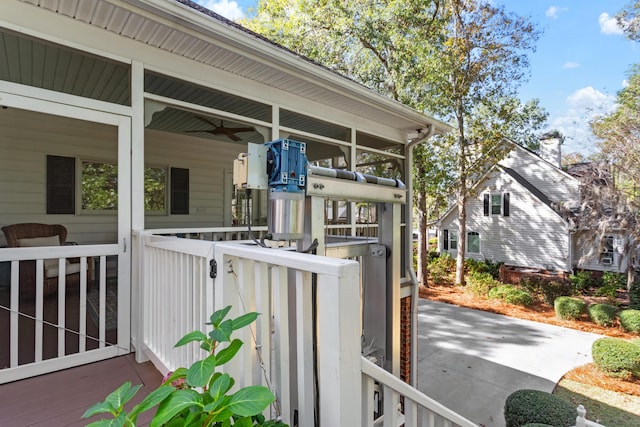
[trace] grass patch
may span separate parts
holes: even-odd
[[[580,404],[584,405],[587,411],[587,419],[598,422],[606,426],[627,427],[637,427],[640,413],[640,397],[614,392],[590,385],[584,384],[570,380],[562,379],[552,394],[571,403],[576,407]]]

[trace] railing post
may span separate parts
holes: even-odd
[[[320,427],[340,426],[362,426],[361,411],[362,384],[360,364],[361,356],[358,276],[359,272],[358,264],[354,262],[346,262],[339,269],[338,277],[318,274],[317,298],[318,308],[318,365],[320,408]]]

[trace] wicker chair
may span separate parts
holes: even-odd
[[[5,226],[1,228],[6,238],[8,247],[13,247],[30,246],[24,244],[24,239],[36,239],[34,242],[39,238],[48,238],[57,236],[59,246],[66,245],[67,229],[62,225],[54,224],[22,223]],[[20,290],[19,294],[21,298],[29,298],[35,296],[36,292],[36,261],[21,261],[19,264]],[[71,272],[66,274],[65,287],[67,292],[78,291],[80,283],[79,258],[68,259],[67,270]],[[48,274],[45,267],[43,283],[44,295],[57,294],[58,286],[57,265],[54,273]],[[89,257],[87,260],[87,280],[90,281],[93,275],[93,263]]]

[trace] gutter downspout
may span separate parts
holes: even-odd
[[[426,134],[411,141],[405,148],[405,160],[407,173],[405,178],[407,190],[409,196],[407,201],[405,223],[405,237],[406,269],[412,281],[411,333],[411,379],[410,384],[417,388],[418,373],[417,347],[418,343],[417,336],[417,315],[419,292],[419,284],[413,267],[412,258],[412,246],[413,236],[411,223],[413,207],[413,181],[412,177],[413,151],[414,147],[430,138],[435,132],[435,126],[429,123]]]

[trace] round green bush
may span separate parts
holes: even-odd
[[[606,304],[594,304],[590,306],[589,305],[588,310],[589,316],[592,321],[598,325],[603,326],[609,327],[614,323],[618,308],[614,306]]]
[[[561,319],[568,320],[577,320],[581,318],[583,314],[587,313],[587,304],[582,300],[578,298],[567,297],[563,296],[555,299],[554,304],[554,309],[557,317]]]
[[[488,297],[494,299],[499,299],[508,303],[516,305],[529,306],[533,304],[533,297],[527,292],[519,289],[511,285],[500,285],[489,290]]]
[[[534,423],[529,423],[520,427],[555,427],[553,426],[548,424]]]
[[[467,277],[467,284],[466,289],[474,295],[477,296],[487,296],[490,290],[500,285],[501,283],[497,281],[492,277],[490,273],[474,272]]]
[[[627,378],[631,376],[635,376],[640,378],[640,346],[635,343],[621,339],[615,338],[602,338],[595,341],[592,346],[592,356],[595,364],[600,370],[613,377]]]
[[[577,414],[576,408],[571,404],[549,393],[537,390],[522,389],[515,392],[508,396],[505,403],[504,412],[506,427],[520,427],[531,423],[544,424],[559,427],[567,427],[575,425]]]
[[[620,323],[625,331],[629,332],[633,332],[640,333],[640,310],[632,309],[628,309],[626,310],[622,310],[619,314]]]

